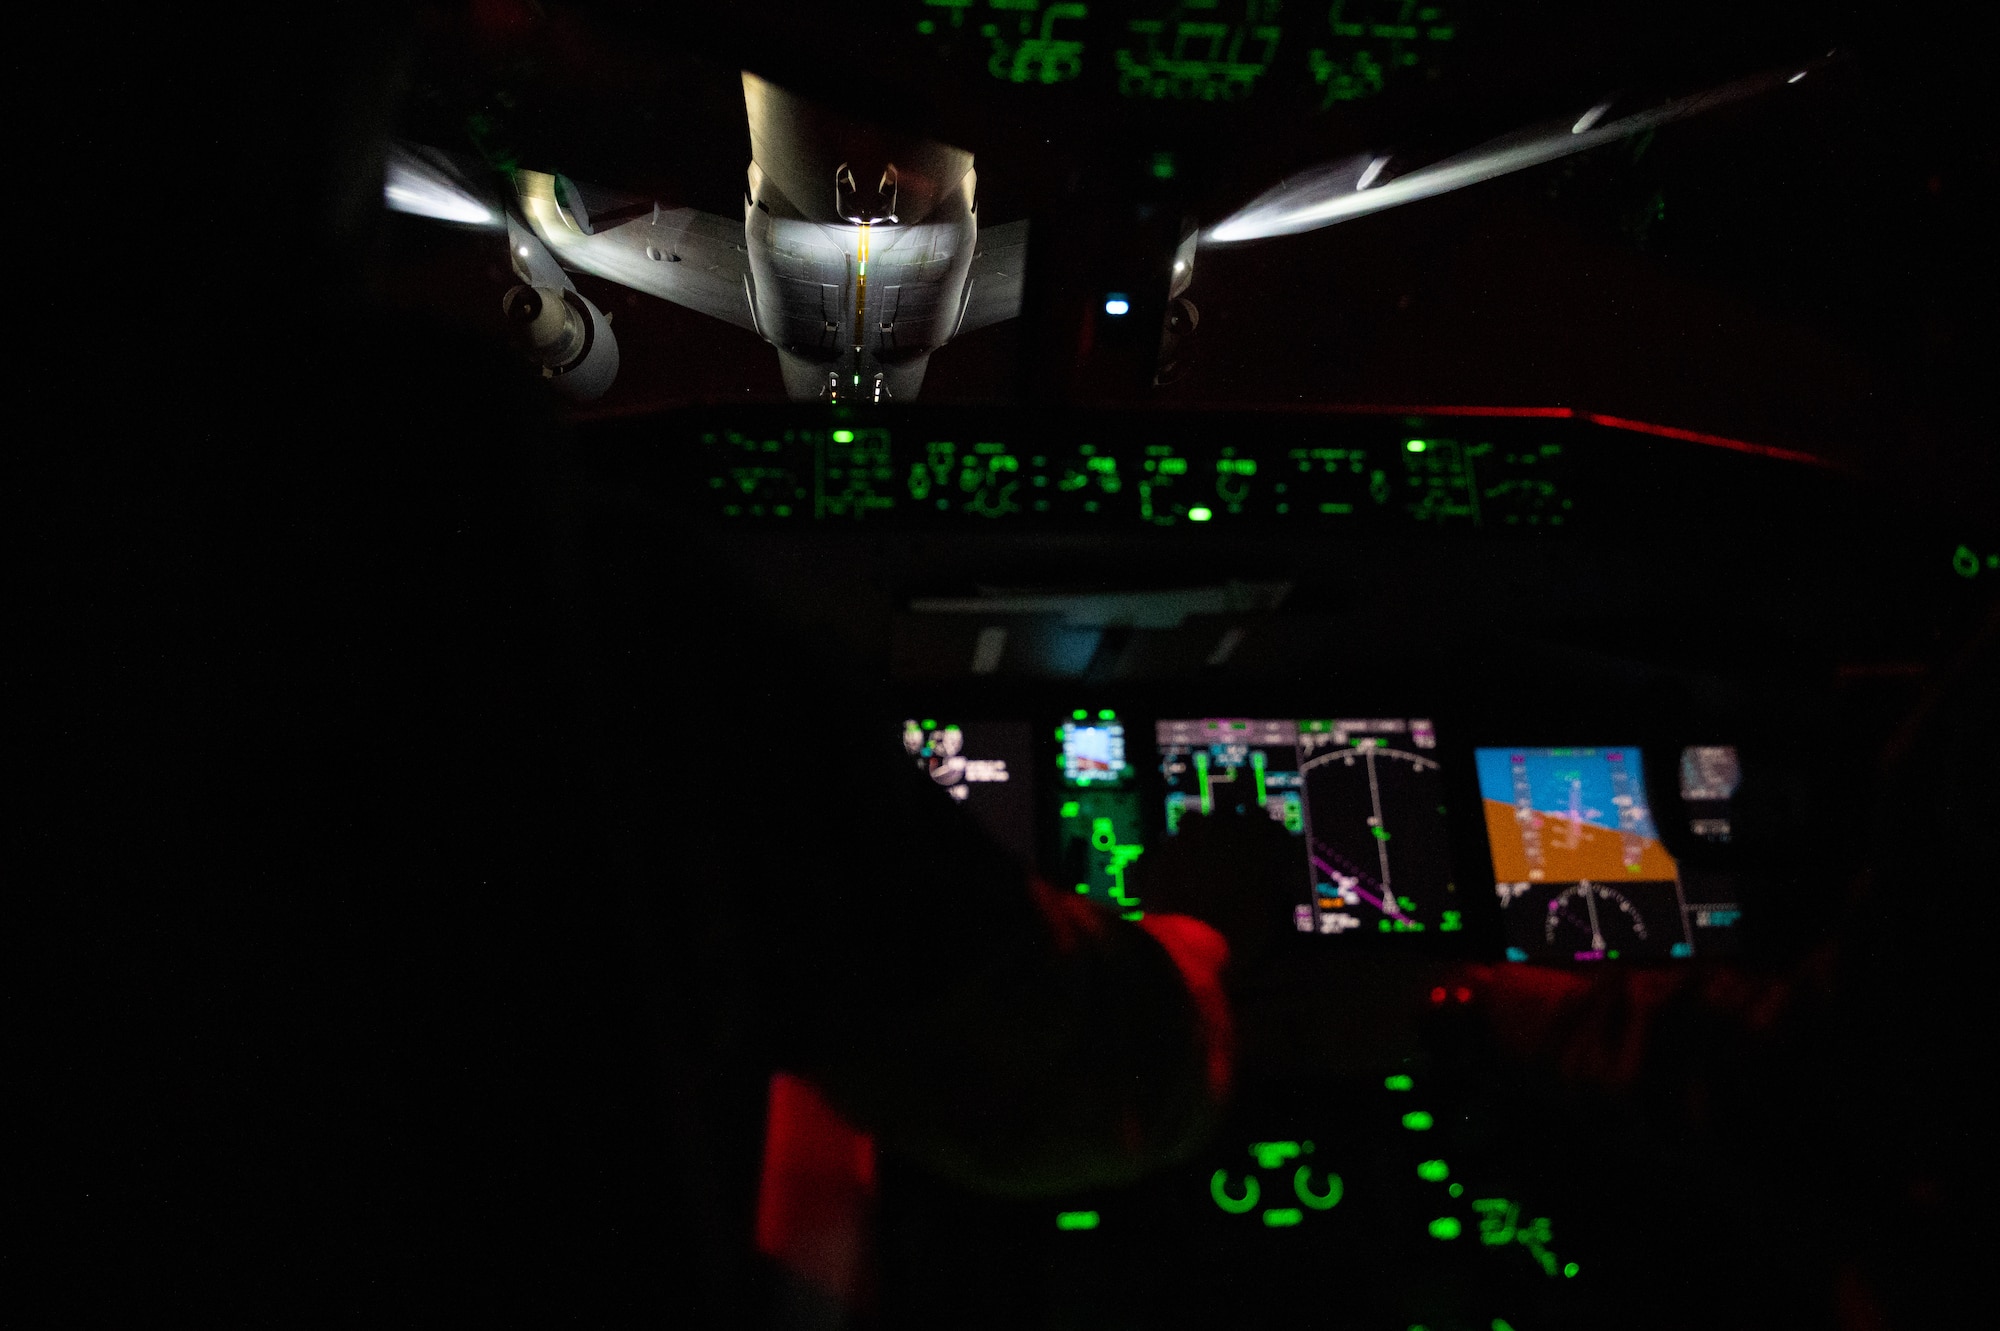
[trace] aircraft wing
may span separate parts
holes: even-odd
[[[686,208],[664,208],[657,204],[585,210],[586,196],[563,177],[523,170],[515,178],[523,214],[540,239],[564,265],[714,317],[753,333],[757,332],[748,294],[749,269],[742,224]]]
[[[1407,169],[1391,154],[1362,155],[1293,176],[1201,234],[1202,244],[1231,244],[1314,230],[1542,164],[1799,82],[1824,60],[1775,70],[1701,93],[1613,118],[1611,101],[1602,102],[1577,116],[1526,129],[1430,164]]]
[[[989,228],[981,227],[977,233],[976,252],[969,271],[963,312],[953,336],[960,336],[1020,314],[1026,265],[1029,223],[1025,220]]]

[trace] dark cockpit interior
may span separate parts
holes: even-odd
[[[44,844],[76,903],[89,1042],[63,1115],[109,1233],[110,1297],[207,1308],[224,1322],[843,1328],[1899,1328],[1956,1324],[1981,1295],[2000,723],[2000,518],[1978,202],[1994,183],[1973,38],[1954,9],[1422,0],[913,0],[672,6],[440,0],[276,23],[187,95],[220,146],[187,166],[188,232],[234,334],[169,346],[113,409],[127,430],[51,506],[75,559],[48,585],[74,659],[28,732],[53,744],[67,799]]]

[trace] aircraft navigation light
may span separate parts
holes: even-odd
[[[1791,76],[1787,81],[1788,84],[1794,84],[1803,79],[1806,75],[1806,71],[1801,71]]]
[[[384,202],[391,210],[448,221],[479,225],[492,225],[495,220],[491,212],[474,200],[437,189],[427,189],[421,184],[390,178],[384,189]]]
[[[1387,155],[1373,157],[1359,178],[1355,187],[1357,192],[1365,190],[1376,181],[1389,160]]]
[[[1124,293],[1115,293],[1109,293],[1105,301],[1104,308],[1106,314],[1115,317],[1123,316],[1129,312],[1130,306],[1128,299]]]
[[[388,150],[383,185],[383,204],[392,211],[453,223],[488,228],[500,227],[500,219],[449,166],[439,160],[392,145]]]

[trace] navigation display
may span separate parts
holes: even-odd
[[[1208,816],[1267,817],[1300,839],[1299,900],[1292,914],[1297,931],[1316,934],[1457,932],[1464,923],[1451,873],[1442,777],[1434,728],[1427,719],[1291,719],[1206,718],[1157,722],[1156,736],[1166,792],[1166,824],[1170,835],[1191,812]]]
[[[1577,961],[1691,956],[1693,947],[1678,865],[1660,840],[1647,795],[1641,749],[1632,746],[1564,748],[1478,748],[1475,758],[1509,960]]]

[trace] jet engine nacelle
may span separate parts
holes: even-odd
[[[540,369],[544,378],[565,395],[579,401],[592,401],[604,395],[615,379],[619,364],[618,347],[607,316],[579,292],[558,287],[520,285],[509,290],[503,299],[503,313],[513,340]]]

